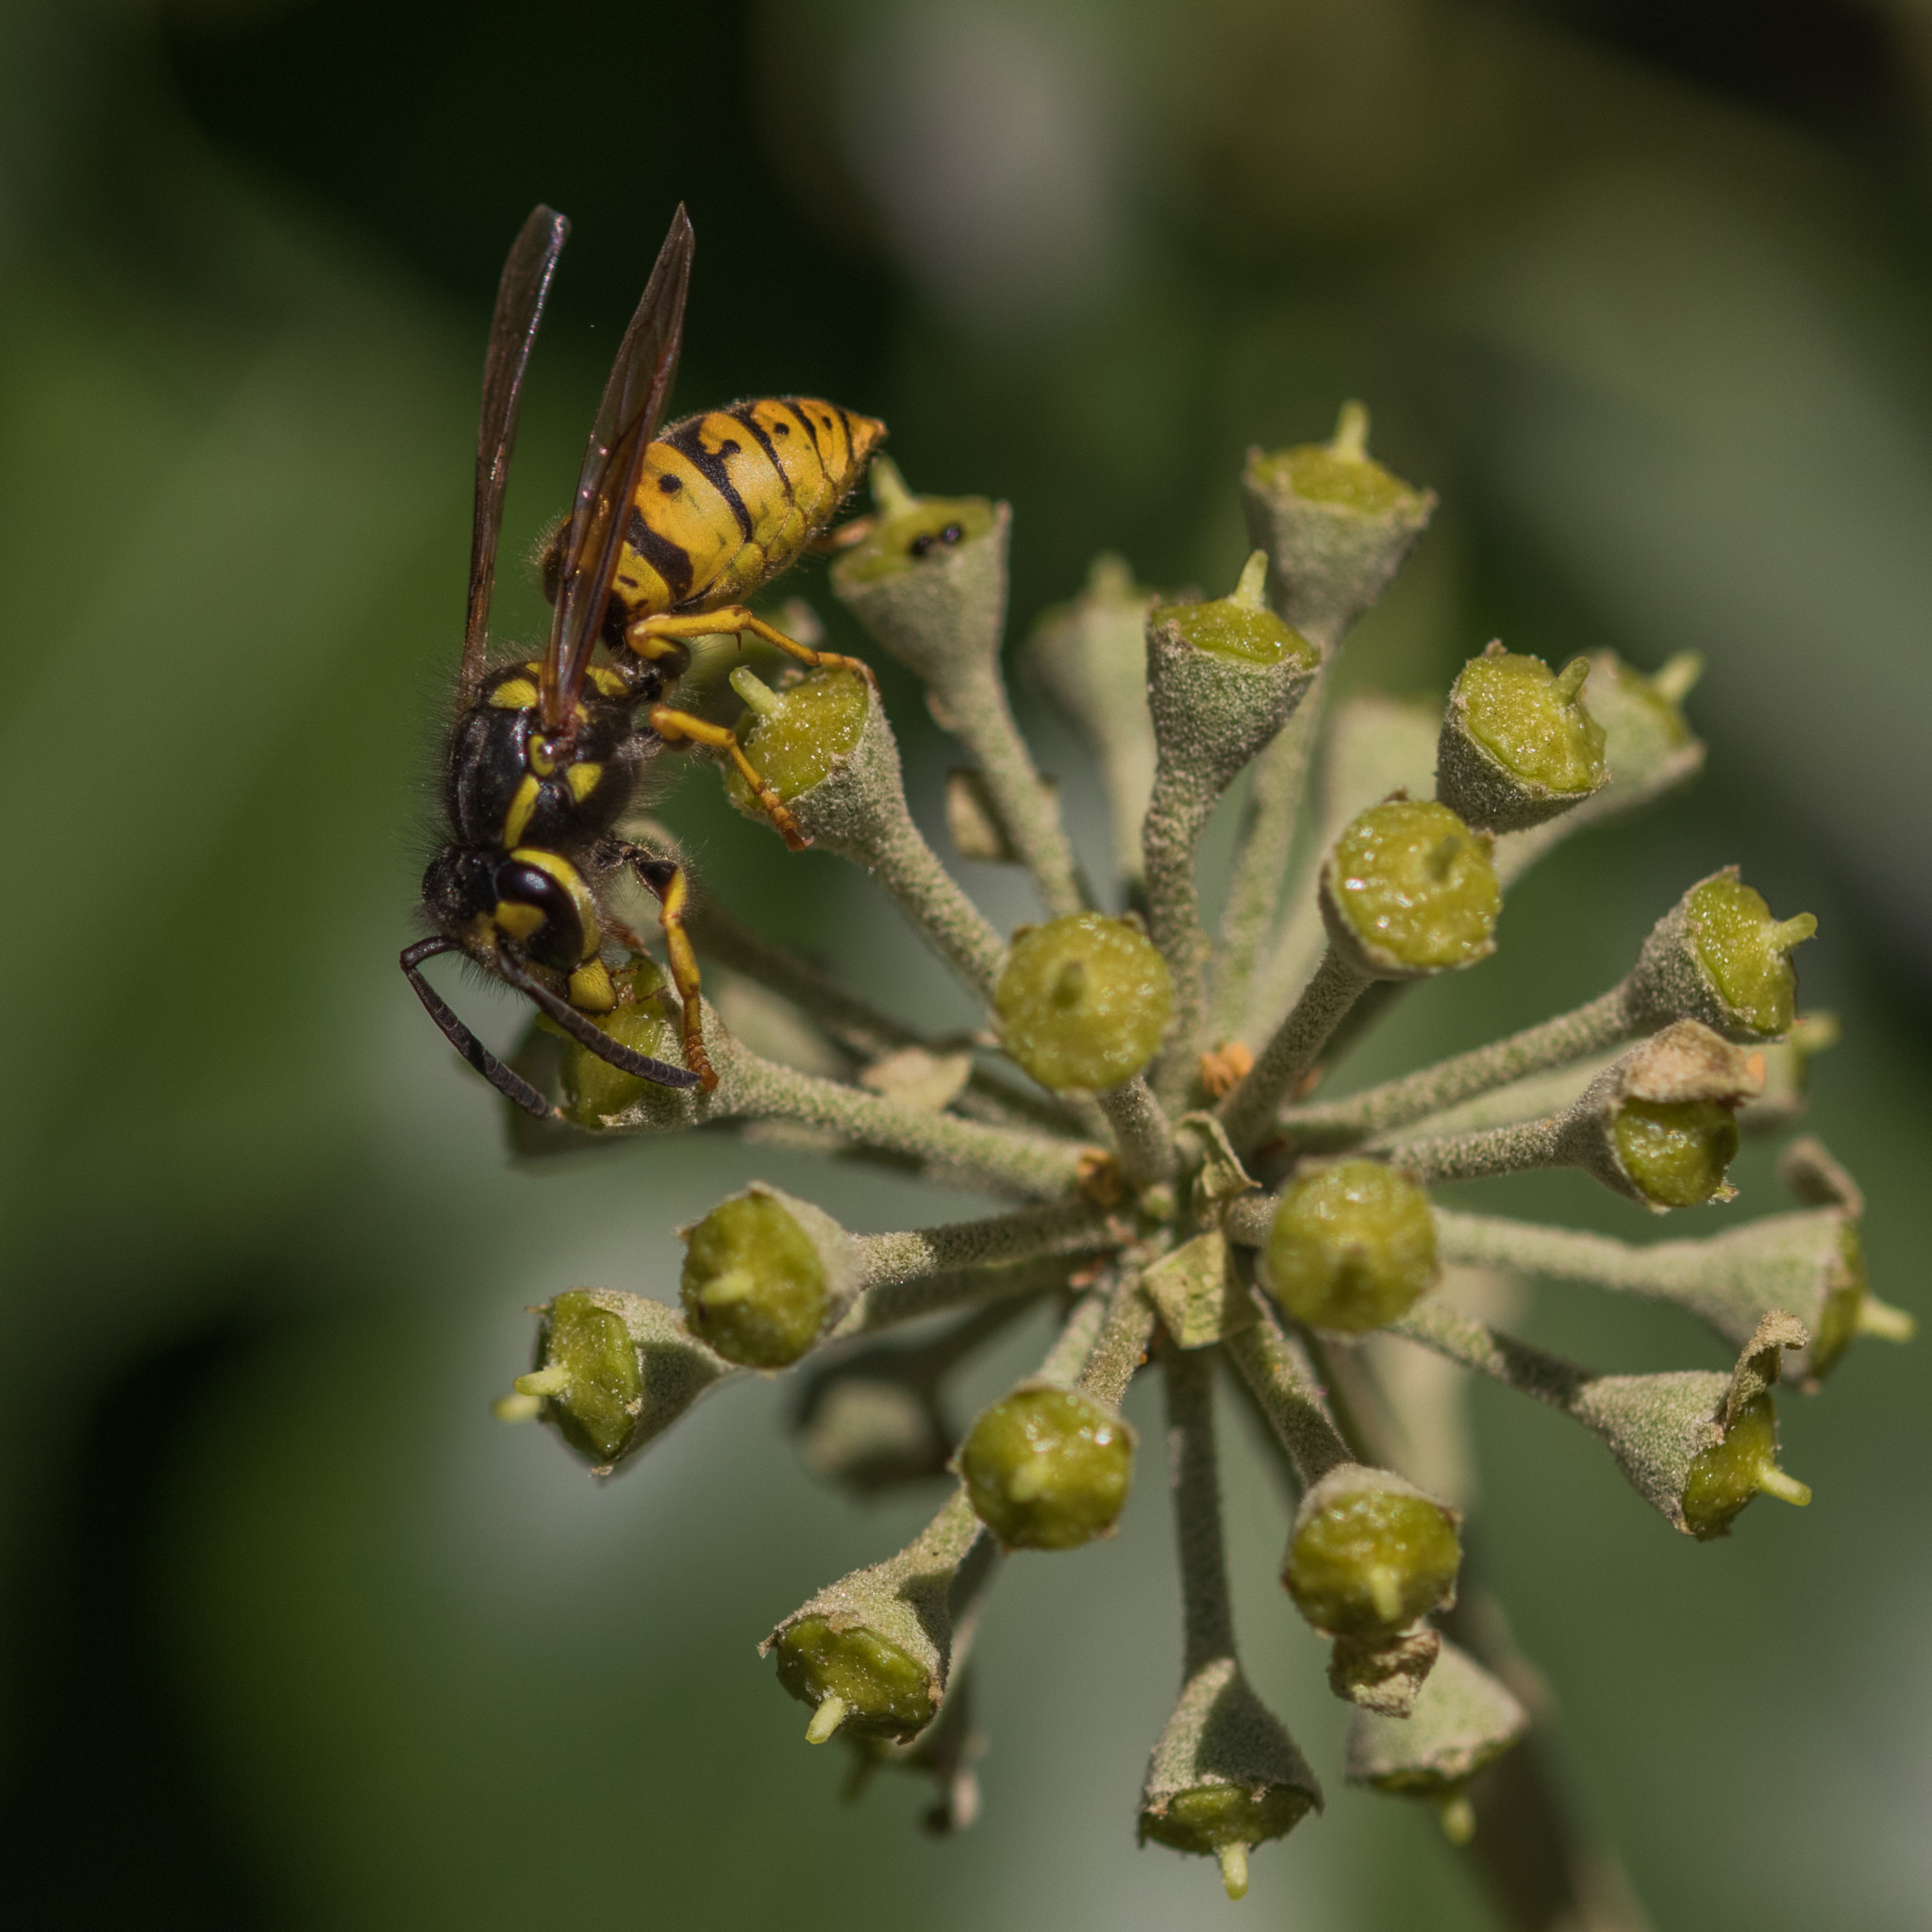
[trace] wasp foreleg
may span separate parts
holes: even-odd
[[[804,850],[810,842],[770,784],[757,770],[729,728],[710,723],[690,713],[663,706],[656,706],[645,716],[650,728],[668,743],[687,740],[724,753],[730,758],[754,794],[759,806],[793,851]]]
[[[620,855],[642,884],[658,899],[670,973],[681,1004],[683,1051],[687,1067],[697,1074],[705,1091],[713,1091],[719,1083],[703,1041],[700,969],[683,920],[690,897],[689,878],[681,864],[625,842],[619,847]]]

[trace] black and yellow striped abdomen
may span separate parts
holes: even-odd
[[[647,447],[612,594],[630,617],[710,609],[742,601],[795,560],[809,541],[825,527],[884,439],[886,425],[818,398],[761,398],[693,416],[670,427]]]

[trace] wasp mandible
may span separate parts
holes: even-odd
[[[682,919],[690,886],[679,864],[621,835],[646,767],[668,742],[692,742],[732,761],[792,848],[806,841],[729,731],[669,704],[691,661],[690,639],[715,633],[759,637],[806,664],[872,672],[858,660],[814,651],[754,616],[742,600],[789,567],[825,528],[886,435],[885,425],[814,397],[758,399],[690,417],[655,436],[675,374],[693,246],[692,226],[680,205],[602,393],[570,516],[546,552],[542,574],[555,611],[543,658],[488,667],[488,626],[505,495],[525,367],[569,223],[540,205],[513,244],[500,283],[486,361],[478,441],[467,619],[444,785],[445,840],[424,874],[422,909],[436,932],[402,951],[400,967],[444,1036],[503,1095],[541,1118],[556,1111],[533,1086],[490,1053],[419,972],[425,959],[458,951],[527,996],[564,1031],[615,1068],[669,1087],[717,1086],[702,1037],[699,970]],[[682,1019],[683,1069],[639,1053],[611,1039],[591,1018],[617,1006],[606,945],[641,957],[645,946],[610,907],[610,887],[627,873],[655,895]]]

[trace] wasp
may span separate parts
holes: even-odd
[[[794,850],[807,841],[730,731],[670,702],[691,660],[690,639],[713,634],[759,637],[805,664],[872,672],[858,660],[812,650],[753,615],[743,602],[819,539],[886,435],[884,424],[808,396],[758,399],[692,416],[656,433],[676,371],[693,247],[692,226],[680,205],[617,354],[594,419],[573,508],[542,560],[554,615],[542,658],[490,667],[488,635],[498,542],[525,368],[569,223],[541,205],[521,230],[502,274],[485,363],[463,647],[444,775],[445,839],[424,874],[422,908],[435,933],[401,952],[401,970],[445,1038],[501,1094],[540,1118],[556,1111],[533,1086],[490,1053],[420,972],[425,959],[454,951],[523,993],[567,1034],[620,1070],[668,1087],[717,1086],[702,1034],[699,970],[683,921],[690,885],[679,863],[622,835],[646,771],[667,744],[691,743],[730,760]],[[654,895],[682,1019],[682,1068],[626,1048],[594,1022],[618,1005],[606,948],[641,955],[645,945],[612,908],[612,887],[628,875]]]

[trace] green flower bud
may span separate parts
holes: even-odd
[[[1284,1836],[1323,1801],[1318,1782],[1286,1731],[1256,1696],[1232,1657],[1215,1658],[1191,1676],[1152,1756],[1141,1802],[1138,1834],[1182,1852],[1219,1859],[1228,1897],[1238,1899],[1247,1891],[1247,1856],[1257,1845]]]
[[[923,1660],[867,1627],[838,1628],[825,1617],[808,1617],[792,1624],[775,1642],[778,1681],[791,1695],[814,1707],[816,1714],[807,1739],[818,1743],[841,1725],[857,1731],[908,1739],[929,1724],[936,1707],[929,1669]]]
[[[1160,758],[1153,810],[1182,814],[1193,839],[1212,804],[1241,769],[1280,730],[1307,691],[1322,661],[1316,646],[1275,616],[1262,601],[1267,558],[1257,550],[1229,596],[1203,603],[1157,606],[1147,619],[1147,696]]]
[[[1727,1533],[1730,1521],[1758,1492],[1800,1506],[1809,1503],[1809,1490],[1776,1468],[1774,1417],[1769,1393],[1781,1374],[1783,1351],[1805,1349],[1810,1339],[1803,1324],[1780,1310],[1762,1319],[1729,1376],[1703,1371],[1591,1378],[1568,1401],[1569,1410],[1604,1439],[1635,1489],[1678,1530],[1705,1541]]]
[[[1438,745],[1437,797],[1473,825],[1497,831],[1519,830],[1544,822],[1600,790],[1607,779],[1604,731],[1582,704],[1581,693],[1591,666],[1588,658],[1576,658],[1557,675],[1538,658],[1510,654],[1495,643],[1466,665],[1453,687]]]
[[[776,691],[765,685],[746,667],[733,671],[730,683],[748,707],[736,727],[738,739],[757,771],[787,803],[819,786],[854,753],[866,727],[872,705],[872,689],[860,674],[836,667],[814,670]],[[734,767],[726,767],[726,789],[737,808],[755,819],[765,816],[743,775]]]
[[[1315,1169],[1299,1176],[1284,1192],[1259,1261],[1261,1282],[1286,1310],[1309,1326],[1350,1332],[1372,1330],[1398,1318],[1435,1284],[1438,1274],[1434,1226],[1426,1192],[1412,1180],[1380,1162],[1358,1158]]]
[[[1255,552],[1235,591],[1227,597],[1204,603],[1156,605],[1149,616],[1150,624],[1170,627],[1176,638],[1191,647],[1236,663],[1269,669],[1292,657],[1307,664],[1312,658],[1311,646],[1259,600],[1266,561],[1263,552]]]
[[[807,1740],[822,1744],[841,1728],[903,1741],[926,1729],[940,1707],[953,1664],[955,1617],[983,1578],[991,1547],[962,1493],[957,1494],[912,1543],[888,1561],[855,1572],[813,1597],[771,1633],[760,1646],[761,1655],[775,1655],[780,1685],[814,1710]]]
[[[617,1069],[562,1032],[545,1016],[540,1016],[539,1026],[562,1040],[558,1085],[563,1113],[575,1124],[594,1130],[642,1115],[667,1125],[684,1124],[690,1117],[690,1103],[679,1090],[663,1087]],[[660,968],[646,958],[611,974],[620,1003],[611,1012],[585,1016],[620,1044],[675,1066],[683,1064],[678,1002]]]
[[[1611,1188],[1657,1212],[1734,1197],[1724,1174],[1739,1146],[1736,1109],[1762,1090],[1762,1057],[1744,1053],[1695,1020],[1682,1020],[1644,1041],[1600,1074],[1564,1116],[1557,1129],[1563,1161],[1583,1167]]]
[[[1335,438],[1328,443],[1297,446],[1271,453],[1251,450],[1241,481],[1251,541],[1269,554],[1274,600],[1288,621],[1331,649],[1350,621],[1378,598],[1433,513],[1437,498],[1404,482],[1367,456],[1368,414],[1359,403],[1343,407]]]
[[[1006,1050],[1029,1074],[1052,1091],[1102,1091],[1120,1085],[1141,1072],[1152,1059],[1172,1013],[1173,991],[1167,963],[1137,925],[1096,913],[1081,913],[1017,931],[994,995]]]
[[[1489,842],[1443,805],[1397,799],[1373,808],[1351,821],[1324,865],[1321,887],[1322,909],[1331,939],[1349,962],[1374,979],[1409,979],[1473,965],[1494,951],[1494,927],[1501,909],[1501,890],[1491,862]]]
[[[804,1355],[850,1299],[858,1276],[858,1250],[845,1231],[817,1208],[757,1182],[744,1192],[719,1205],[699,1223],[679,1232],[688,1245],[680,1287],[688,1320],[694,1330],[725,1358],[752,1368],[785,1367]]]
[[[1727,1534],[1729,1524],[1757,1493],[1769,1493],[1801,1507],[1810,1502],[1810,1489],[1778,1469],[1774,1404],[1769,1393],[1759,1393],[1746,1403],[1730,1418],[1720,1441],[1703,1451],[1691,1463],[1682,1492],[1681,1506],[1686,1528],[1698,1540],[1709,1540]]]
[[[1629,1099],[1621,1103],[1613,1115],[1612,1129],[1619,1165],[1646,1202],[1661,1208],[1689,1208],[1731,1195],[1724,1174],[1740,1143],[1733,1109],[1712,1100],[1664,1102]]]
[[[1457,1841],[1464,1841],[1474,1822],[1458,1800],[1471,1776],[1521,1741],[1529,1727],[1529,1715],[1509,1690],[1457,1646],[1444,1641],[1435,1667],[1406,1719],[1358,1709],[1352,1718],[1346,1749],[1345,1774],[1349,1782],[1392,1794],[1416,1797],[1442,1806],[1444,1828]]]
[[[675,1311],[653,1299],[606,1291],[576,1290],[558,1295],[541,1310],[536,1368],[514,1382],[515,1394],[498,1406],[498,1414],[510,1421],[537,1412],[555,1426],[572,1449],[602,1473],[639,1451],[675,1421],[708,1390],[735,1372],[732,1365],[690,1333]]]
[[[1039,1382],[1025,1384],[981,1414],[966,1437],[957,1459],[974,1510],[1006,1548],[1068,1549],[1111,1534],[1129,1490],[1135,1442],[1134,1431],[1115,1413],[1074,1391]]]
[[[881,647],[941,691],[969,667],[983,668],[996,657],[1005,619],[1009,507],[985,500],[914,497],[889,458],[874,460],[871,479],[879,519],[866,539],[835,561],[828,575],[832,590]]]
[[[1431,1612],[1453,1605],[1460,1560],[1459,1514],[1390,1472],[1347,1463],[1328,1473],[1304,1494],[1283,1568],[1283,1581],[1304,1617],[1318,1630],[1340,1637],[1393,1638]]]
[[[1757,1037],[1788,1033],[1795,1019],[1795,976],[1787,955],[1795,945],[1815,935],[1816,917],[1805,912],[1782,923],[1773,919],[1766,901],[1729,869],[1693,888],[1686,909],[1697,955],[1726,1008]]]
[[[1742,883],[1735,867],[1728,867],[1693,886],[1651,931],[1628,982],[1628,997],[1638,1024],[1655,1025],[1680,1017],[1696,1019],[1731,1041],[1754,1044],[1788,1033],[1795,1022],[1795,977],[1787,955],[1816,931],[1816,920],[1807,913],[1783,922],[1774,920],[1762,896]]]

